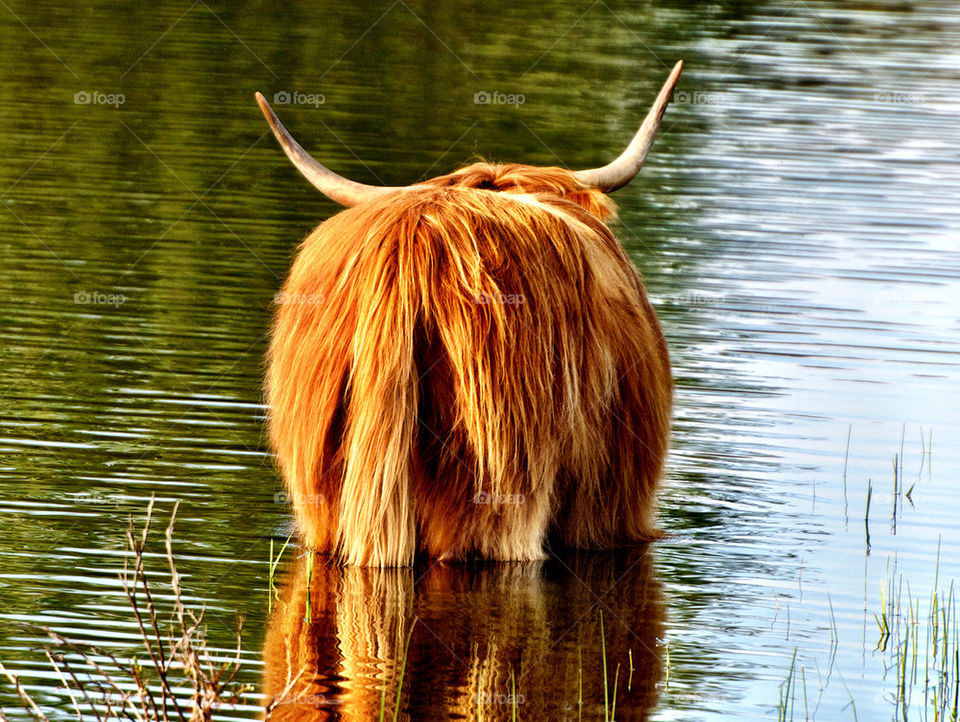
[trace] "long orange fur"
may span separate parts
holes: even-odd
[[[636,269],[606,224],[614,206],[603,192],[581,187],[570,172],[557,168],[479,163],[341,212],[320,225],[304,241],[277,303],[267,378],[270,438],[290,493],[302,538],[310,548],[338,554],[346,563],[381,566],[407,565],[419,551],[446,561],[475,556],[503,560],[542,559],[548,538],[562,545],[595,548],[657,538],[653,520],[655,493],[668,443],[672,384],[665,339]]]

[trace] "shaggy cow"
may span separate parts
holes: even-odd
[[[594,548],[654,539],[654,496],[668,442],[672,384],[665,341],[636,269],[606,224],[615,209],[606,194],[628,183],[641,167],[683,66],[677,63],[636,135],[622,155],[605,167],[582,171],[483,162],[409,187],[371,187],[345,179],[319,164],[288,134],[259,92],[256,98],[287,156],[320,191],[348,208],[318,226],[304,241],[278,299],[266,384],[271,442],[290,492],[303,541],[311,548],[338,554],[347,563],[378,566],[409,565],[419,550],[443,561],[475,556],[501,560],[541,559],[547,537],[562,545]]]

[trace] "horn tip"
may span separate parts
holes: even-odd
[[[263,115],[276,134],[277,131],[277,126],[279,125],[279,121],[264,96],[258,91],[255,94],[255,98]]]

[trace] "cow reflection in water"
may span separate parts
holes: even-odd
[[[509,564],[440,565],[406,568],[340,567],[316,555],[309,584],[307,559],[301,557],[287,575],[280,601],[275,606],[265,645],[264,689],[267,720],[378,720],[384,695],[388,720],[392,718],[406,640],[410,640],[400,699],[400,720],[509,720],[516,706],[519,720],[577,720],[582,675],[583,719],[604,719],[604,677],[599,614],[603,612],[609,696],[612,701],[615,676],[617,720],[644,720],[655,705],[662,666],[658,638],[662,637],[664,610],[649,551],[646,546],[609,553],[575,553],[546,561]]]

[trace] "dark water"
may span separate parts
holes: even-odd
[[[579,719],[604,718],[603,652],[617,719],[774,719],[791,667],[793,719],[933,719],[920,640],[920,672],[906,713],[897,701],[896,654],[877,647],[880,615],[897,587],[923,619],[933,593],[960,575],[957,479],[960,381],[960,11],[950,2],[536,3],[258,4],[64,5],[0,2],[0,330],[0,657],[52,717],[70,718],[70,702],[41,650],[49,641],[36,624],[126,655],[143,653],[120,583],[126,523],[156,494],[158,524],[180,499],[175,548],[188,604],[205,607],[209,649],[230,653],[238,613],[245,617],[241,682],[288,695],[273,717],[314,712],[350,719],[376,718],[385,679],[392,699],[404,644],[410,639],[401,704],[409,719],[510,718],[515,704],[520,719]],[[450,170],[477,157],[586,168],[606,162],[628,139],[675,58],[688,68],[645,170],[617,199],[622,209],[618,232],[644,275],[668,336],[677,383],[674,437],[660,517],[672,538],[631,554],[566,555],[537,565],[475,565],[388,571],[313,569],[308,625],[306,563],[287,549],[276,600],[268,606],[270,539],[280,547],[291,529],[288,505],[265,447],[260,385],[270,306],[300,238],[336,209],[297,177],[275,145],[252,99],[255,90],[297,98],[277,111],[305,145],[332,167],[364,182],[402,184]],[[226,718],[262,714],[255,692]],[[11,719],[21,713],[4,678],[0,702]],[[286,688],[291,669],[306,686]],[[477,92],[506,102],[476,103]],[[909,611],[893,614],[905,629]]]

